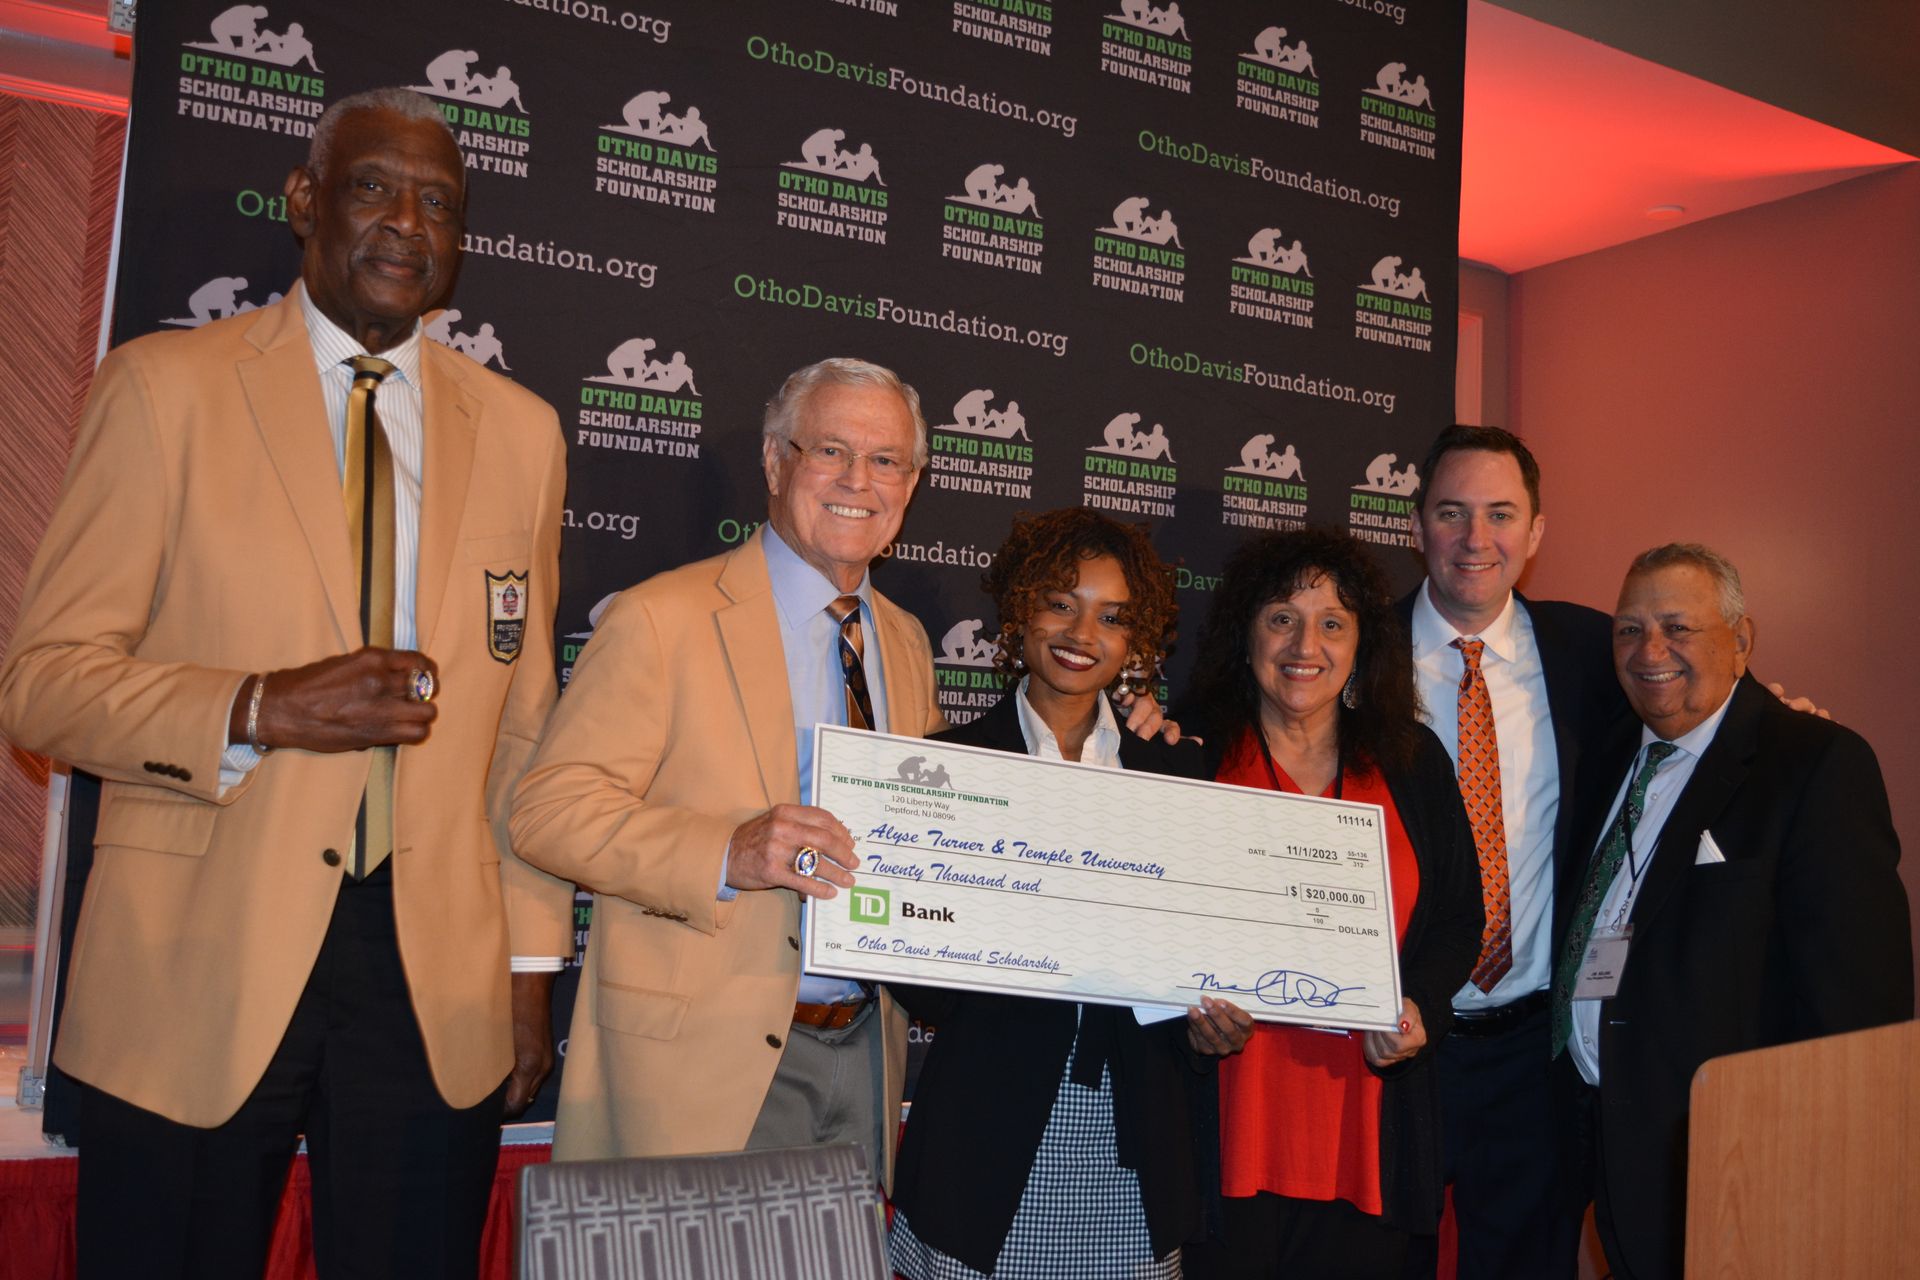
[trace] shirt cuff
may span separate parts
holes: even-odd
[[[227,790],[240,784],[259,763],[263,757],[248,744],[243,742],[228,744],[223,751],[218,772],[218,795],[224,795]],[[248,688],[248,681],[242,681],[230,702],[228,722],[231,723],[232,707],[238,703],[241,692]]]
[[[716,897],[719,902],[733,902],[738,896],[740,891],[727,884],[731,847],[731,840],[724,852],[720,871]]]
[[[529,973],[557,973],[563,970],[566,964],[566,958],[551,956],[516,956],[510,957],[510,972],[514,974]]]

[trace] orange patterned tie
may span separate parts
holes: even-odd
[[[1510,889],[1497,738],[1490,698],[1480,664],[1485,642],[1457,639],[1452,643],[1461,651],[1465,665],[1458,696],[1458,782],[1472,828],[1480,868],[1485,914],[1480,954],[1470,979],[1481,991],[1489,992],[1512,967]]]

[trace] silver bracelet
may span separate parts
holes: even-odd
[[[248,744],[256,753],[263,756],[274,749],[260,742],[259,733],[259,717],[267,678],[265,673],[256,675],[249,702],[246,724],[246,732]]]

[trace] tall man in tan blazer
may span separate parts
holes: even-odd
[[[107,779],[55,1061],[83,1084],[78,1250],[82,1276],[259,1277],[296,1138],[309,1139],[320,1275],[473,1276],[505,1098],[524,1104],[546,1069],[542,1000],[528,1001],[519,1034],[509,1011],[551,979],[509,979],[509,952],[556,957],[571,949],[570,889],[515,860],[505,841],[505,803],[555,695],[551,648],[564,447],[552,409],[511,383],[423,339],[418,318],[451,288],[463,221],[464,171],[453,138],[430,101],[388,89],[334,103],[286,187],[289,223],[304,242],[302,283],[281,303],[184,333],[160,333],[119,347],[99,369],[59,505],[35,562],[0,689],[0,727],[15,740]],[[342,479],[350,434],[378,457],[377,433],[392,455],[369,490],[392,495],[391,544],[375,536],[364,560],[353,552]],[[372,392],[375,431],[352,431],[353,364],[371,353],[391,363]],[[373,818],[377,749],[392,747],[391,823]],[[362,607],[391,614],[391,644],[370,647]]]
[[[802,976],[801,898],[831,897],[854,881],[851,833],[829,812],[807,804],[814,723],[856,723],[917,736],[940,729],[929,643],[919,623],[872,588],[867,567],[894,539],[928,451],[917,395],[886,368],[837,358],[795,372],[769,404],[761,444],[769,520],[739,549],[658,575],[624,592],[606,612],[580,659],[513,802],[514,844],[530,862],[596,891],[594,918],[559,1106],[554,1154],[562,1159],[700,1152],[835,1141],[861,1142],[882,1177],[890,1161],[905,1059],[905,1020],[885,995],[844,980]],[[843,676],[840,648],[856,630],[855,680]]]

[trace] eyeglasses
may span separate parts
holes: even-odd
[[[849,473],[858,460],[866,459],[874,483],[884,485],[905,484],[917,470],[906,460],[891,452],[857,452],[838,444],[830,443],[806,446],[790,439],[786,442],[798,453],[809,470],[823,476],[837,477]]]

